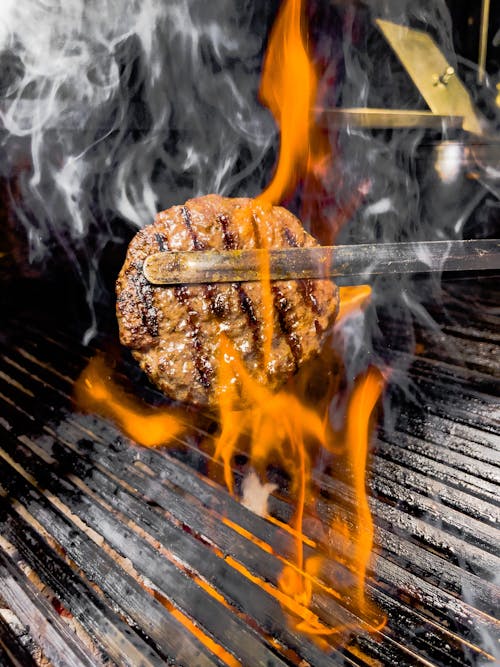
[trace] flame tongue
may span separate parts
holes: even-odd
[[[170,409],[156,409],[150,408],[128,396],[123,389],[112,380],[110,376],[111,371],[101,356],[96,356],[91,360],[78,379],[74,389],[75,401],[80,408],[89,412],[96,412],[116,422],[119,427],[133,440],[148,447],[157,447],[170,442],[181,434],[186,428],[185,422]]]
[[[333,435],[325,427],[321,440],[322,445],[330,449],[337,455],[341,450],[343,464],[349,469],[350,483],[354,492],[354,520],[349,522],[336,517],[331,527],[332,545],[325,556],[316,555],[304,558],[302,551],[306,539],[302,532],[302,523],[304,512],[304,497],[298,499],[299,504],[296,516],[298,555],[296,562],[285,566],[279,581],[280,590],[308,608],[312,605],[314,592],[327,593],[337,599],[350,598],[349,609],[357,615],[368,628],[379,629],[385,624],[383,616],[373,603],[366,597],[366,578],[372,551],[374,530],[366,488],[368,446],[370,441],[372,414],[384,387],[384,380],[380,371],[373,366],[357,379],[348,401],[346,412],[346,425],[342,434]],[[336,627],[327,627],[312,615],[308,622],[300,619],[296,628],[310,635],[341,636],[345,631],[354,629],[352,623],[339,622]],[[332,581],[325,585],[321,575],[323,563],[328,559],[334,561],[339,557],[352,574],[347,581],[344,575],[338,582]],[[308,477],[310,466],[298,466],[298,460],[295,467],[289,471],[301,480],[305,471],[306,479],[303,485],[308,488],[310,481]],[[309,462],[308,434],[302,430],[298,437],[305,436],[300,446],[304,459]]]
[[[370,611],[365,595],[365,580],[373,543],[374,532],[373,521],[368,502],[366,487],[367,465],[371,415],[378,401],[384,386],[384,380],[380,371],[372,366],[365,374],[358,379],[349,401],[346,417],[346,426],[345,441],[346,453],[349,460],[356,505],[356,519],[353,537],[354,548],[352,555],[352,568],[358,578],[356,594],[358,608],[363,615]]]
[[[240,354],[228,337],[221,333],[219,341],[219,433],[215,439],[214,459],[221,462],[227,487],[234,494],[232,463],[236,452],[247,449],[252,468],[263,475],[270,463],[279,463],[289,475],[296,508],[289,532],[294,542],[294,563],[280,555],[284,567],[274,592],[286,612],[294,614],[297,629],[314,637],[339,637],[353,625],[341,620],[334,628],[325,626],[313,612],[315,591],[340,599],[347,593],[351,609],[364,623],[373,625],[378,612],[367,599],[365,590],[374,532],[366,491],[367,456],[372,413],[383,388],[383,377],[377,369],[370,369],[356,381],[346,409],[347,424],[342,434],[334,434],[330,422],[329,404],[322,399],[313,404],[307,390],[326,370],[313,365],[302,369],[299,377],[282,391],[274,393],[258,382],[248,370]],[[316,96],[317,78],[304,43],[302,26],[303,0],[285,0],[273,29],[265,62],[260,98],[271,109],[281,130],[280,154],[273,179],[251,210],[241,210],[242,223],[248,218],[255,223],[258,247],[269,248],[266,208],[288,195],[306,173],[319,153],[312,155],[310,117]],[[106,378],[107,370],[95,360],[82,376],[77,386],[77,400],[81,406],[113,418],[133,439],[147,446],[169,445],[184,429],[186,418],[164,413],[146,414],[145,409],[131,403],[128,397]],[[313,455],[322,448],[343,456],[355,497],[355,508],[350,522],[337,518],[331,527],[332,544],[323,545],[323,555],[305,555],[304,545],[308,543],[303,524],[306,510],[314,512],[315,496],[312,481]],[[264,330],[262,355],[266,369],[272,354],[274,316],[268,260],[264,257],[261,269],[262,298],[264,307]],[[340,317],[345,317],[365,304],[370,295],[370,287],[342,289]],[[345,580],[322,582],[322,567],[326,560],[340,559],[350,571],[348,585]],[[331,398],[335,381],[329,365],[325,378],[324,396]],[[332,546],[340,538],[340,551]],[[327,365],[326,356],[319,364]]]
[[[281,140],[279,157],[273,180],[259,198],[275,204],[291,192],[301,177],[306,173],[310,154],[310,118],[316,95],[317,85],[317,77],[308,55],[304,42],[302,26],[303,20],[303,0],[285,0],[274,25],[265,59],[260,91],[260,99],[272,112],[280,128]]]

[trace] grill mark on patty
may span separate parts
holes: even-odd
[[[255,216],[253,209],[251,215],[251,219],[252,227],[255,239],[257,244],[257,248],[262,248],[268,246],[263,246],[259,223]]]
[[[194,249],[199,251],[205,249],[205,244],[200,241],[192,225],[192,221],[191,214],[187,206],[181,206],[181,213],[183,222],[191,237],[193,243]]]
[[[189,325],[192,341],[193,362],[201,384],[206,390],[210,389],[214,375],[214,371],[207,356],[203,351],[203,346],[200,337],[200,329],[197,314],[191,307],[189,289],[185,286],[178,286],[174,288],[174,294],[178,302],[186,308],[187,314],[187,320]],[[161,251],[170,250],[170,245],[167,237],[163,234],[156,234],[156,240]]]
[[[300,292],[304,301],[315,314],[321,314],[321,310],[315,292],[314,286],[314,281],[309,279],[302,279],[296,281]],[[283,234],[286,240],[291,247],[298,247],[299,245],[295,235],[289,227],[285,226],[283,230]],[[317,317],[314,321],[315,330],[318,336],[322,333],[323,329]]]
[[[159,333],[158,312],[154,304],[153,297],[153,288],[142,272],[143,266],[143,261],[137,261],[132,264],[137,273],[132,274],[131,279],[134,286],[140,309],[142,322],[149,334],[154,337],[158,337]]]
[[[259,332],[261,327],[261,325],[256,315],[253,302],[251,298],[241,285],[237,283],[236,287],[238,292],[240,307],[246,316],[252,332],[253,339],[256,344],[260,344]]]
[[[206,301],[208,301],[211,313],[220,320],[226,315],[227,304],[222,293],[221,294],[214,284],[206,284],[202,286],[203,295]]]
[[[228,217],[224,214],[217,214],[217,220],[221,226],[222,230],[223,240],[223,246],[225,250],[233,250],[238,248],[238,242],[237,238],[233,232],[230,228],[230,221]]]
[[[281,331],[285,338],[292,354],[295,365],[297,371],[302,354],[302,345],[300,339],[293,330],[296,320],[293,311],[286,297],[280,288],[275,284],[271,287],[274,299],[274,307],[278,316],[278,321]]]
[[[282,291],[275,283],[271,281],[271,290],[273,297],[273,307],[276,312],[280,329],[287,343],[293,357],[296,371],[298,369],[302,352],[302,346],[299,338],[293,331],[294,317],[292,312],[289,317],[289,303]],[[259,248],[268,248],[267,243],[263,243],[263,239],[260,230],[260,225],[252,210],[252,224],[255,237]],[[290,236],[295,243],[297,243],[290,230],[288,230]]]
[[[198,374],[200,382],[205,389],[210,389],[214,375],[214,371],[207,356],[204,352],[202,343],[200,337],[200,330],[197,320],[197,313],[191,307],[189,289],[185,286],[175,287],[175,294],[178,302],[185,306],[187,311],[188,321],[191,331],[192,340],[194,353],[193,357],[196,370]]]
[[[227,303],[224,298],[215,285],[211,284],[203,285],[203,293],[204,297],[209,303],[210,310],[214,316],[221,320],[225,315],[227,310]],[[189,233],[195,250],[200,251],[206,250],[206,246],[204,242],[200,240],[195,230],[192,225],[192,221],[191,214],[187,206],[182,206],[181,210],[183,222]]]
[[[285,239],[291,247],[297,247],[298,243],[296,237],[293,233],[289,227],[285,226],[283,229],[283,234],[285,238]]]
[[[245,314],[251,331],[256,351],[260,354],[261,350],[260,339],[259,335],[261,326],[256,314],[253,302],[241,283],[232,283],[233,289],[237,292],[241,311]],[[223,242],[223,246],[225,250],[233,250],[238,248],[239,243],[236,235],[230,228],[231,220],[224,214],[218,214],[217,219],[222,228]]]
[[[164,237],[161,233],[155,233],[155,238],[157,242],[160,252],[165,252],[165,241],[166,241]]]

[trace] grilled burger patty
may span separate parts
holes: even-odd
[[[297,218],[284,208],[259,206],[249,198],[232,199],[209,195],[187,201],[184,206],[176,206],[157,214],[154,223],[140,230],[132,240],[117,281],[117,314],[121,342],[128,347],[151,380],[170,398],[202,405],[216,405],[218,398],[219,343],[222,332],[230,339],[251,377],[272,390],[278,389],[306,361],[318,353],[338,310],[338,289],[328,280],[272,281],[271,286],[273,332],[270,353],[264,360],[266,326],[264,322],[266,304],[261,283],[215,284],[168,287],[150,285],[142,273],[143,262],[148,255],[169,250],[197,250],[251,248],[280,248],[317,245],[316,241],[305,231]]]

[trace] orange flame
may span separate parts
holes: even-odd
[[[373,526],[365,486],[371,416],[385,384],[379,369],[371,368],[357,380],[346,409],[346,427],[342,437],[333,435],[329,422],[321,411],[308,406],[305,398],[300,391],[301,383],[291,384],[286,389],[274,394],[261,385],[250,375],[233,344],[226,336],[220,335],[220,357],[218,385],[220,389],[220,433],[216,440],[214,458],[222,461],[225,482],[230,492],[234,492],[232,461],[239,448],[248,447],[251,463],[258,470],[275,457],[290,475],[297,500],[297,507],[293,521],[296,557],[295,563],[285,565],[278,583],[281,591],[285,594],[285,608],[291,607],[286,601],[289,597],[302,607],[310,607],[314,586],[325,589],[318,579],[323,559],[318,556],[304,559],[303,518],[307,502],[313,499],[311,488],[311,456],[319,446],[337,452],[337,440],[342,440],[342,450],[352,475],[352,484],[355,494],[356,518],[354,530],[340,520],[336,521],[335,528],[341,535],[348,555],[347,564],[355,576],[351,591],[355,604],[355,610],[368,625],[382,627],[379,611],[366,599],[365,584],[373,541]],[[299,617],[297,629],[312,636],[339,636],[351,626],[344,623],[334,628],[326,626],[312,613],[308,618]],[[371,288],[364,286],[342,289],[343,304],[340,312],[343,318],[367,303]],[[250,407],[244,410],[239,409],[240,398],[235,389],[234,377],[238,378],[244,396]],[[328,593],[340,596],[333,588]]]
[[[295,514],[287,530],[294,540],[294,563],[282,557],[283,565],[277,589],[265,582],[266,589],[275,595],[297,629],[327,648],[333,640],[338,641],[353,625],[341,620],[333,627],[327,627],[313,611],[314,597],[317,592],[342,600],[347,592],[352,610],[371,629],[384,626],[377,609],[366,597],[366,581],[371,558],[374,530],[366,490],[367,457],[372,414],[385,384],[380,371],[372,367],[356,381],[346,409],[346,426],[341,434],[334,433],[330,424],[328,400],[338,388],[330,377],[324,389],[326,399],[312,405],[308,397],[309,380],[315,371],[314,364],[278,393],[272,393],[251,375],[230,339],[222,334],[219,340],[219,432],[214,441],[214,459],[221,462],[226,486],[234,494],[232,463],[238,450],[248,450],[252,467],[262,474],[269,463],[279,463],[290,475],[292,492],[297,499]],[[302,0],[284,0],[270,38],[259,97],[271,110],[281,130],[280,154],[272,181],[250,209],[240,210],[242,226],[252,220],[258,248],[272,248],[266,215],[267,206],[278,202],[291,193],[301,178],[321,167],[325,148],[310,121],[317,91],[317,76],[307,52],[304,37]],[[101,358],[95,358],[82,374],[76,385],[76,399],[79,406],[112,419],[133,439],[144,445],[154,447],[171,443],[184,431],[189,419],[171,411],[154,410],[134,401],[109,378],[109,371]],[[304,549],[316,546],[304,532],[305,510],[314,512],[315,495],[312,480],[313,455],[322,448],[343,457],[355,498],[354,523],[336,517],[329,529],[335,536],[324,555],[305,556]],[[274,321],[274,312],[268,258],[264,252],[260,271],[263,314],[263,359],[265,368],[271,357]],[[370,286],[340,288],[340,308],[337,323],[367,304],[371,293]],[[322,572],[325,559],[341,560],[353,575],[347,591],[345,582],[324,582]],[[254,577],[235,561],[234,565],[249,577]],[[241,410],[241,394],[249,407]],[[235,390],[235,376],[240,382]],[[326,355],[321,363],[328,364]],[[353,209],[358,200],[353,198]]]
[[[293,190],[299,179],[306,173],[311,153],[310,148],[310,120],[317,89],[317,77],[308,55],[303,36],[303,5],[301,0],[285,0],[273,27],[265,59],[260,91],[260,99],[272,112],[280,129],[281,141],[279,157],[272,181],[259,198],[276,204]]]
[[[353,609],[370,629],[380,629],[385,623],[383,616],[374,605],[366,597],[366,578],[372,551],[374,529],[366,489],[367,458],[370,435],[371,417],[384,386],[384,380],[379,370],[371,367],[367,372],[356,380],[346,411],[346,427],[341,438],[345,461],[350,471],[355,498],[355,524],[353,529],[348,523],[338,518],[333,522],[331,529],[336,535],[342,549],[344,561],[354,577],[349,593],[353,601]],[[320,556],[313,556],[305,560],[299,558],[297,564],[284,566],[279,584],[284,593],[308,607],[312,603],[314,589],[324,592],[326,585],[319,580],[324,558]],[[342,622],[336,627],[325,627],[319,619],[305,620],[298,619],[297,629],[310,635],[339,635],[353,626]],[[335,590],[333,581],[328,592],[337,598],[342,597],[341,592]],[[332,440],[327,435],[325,445],[330,448]],[[333,551],[329,558],[335,558]]]
[[[356,382],[346,410],[347,425],[343,436],[334,434],[330,425],[325,404],[311,406],[306,399],[308,380],[300,377],[280,392],[273,393],[258,382],[248,371],[238,352],[228,337],[221,335],[219,349],[220,358],[218,383],[220,394],[219,407],[220,429],[215,441],[214,459],[222,461],[226,486],[234,494],[232,463],[234,455],[242,448],[248,448],[252,466],[262,473],[269,462],[277,462],[289,473],[292,483],[291,491],[297,499],[296,511],[288,531],[295,542],[295,562],[285,561],[276,594],[285,611],[297,617],[296,629],[318,639],[322,636],[339,639],[352,626],[342,623],[329,628],[312,612],[308,611],[315,589],[340,599],[342,593],[321,581],[322,556],[304,557],[304,545],[315,546],[303,531],[305,508],[313,506],[314,498],[311,482],[312,456],[322,447],[336,453],[343,451],[352,474],[352,483],[356,498],[356,524],[354,528],[337,518],[331,528],[340,536],[345,562],[356,577],[350,592],[359,615],[372,625],[378,611],[365,598],[365,583],[373,539],[373,527],[365,489],[366,463],[370,429],[370,416],[384,385],[379,370],[371,369]],[[154,409],[132,399],[110,376],[111,370],[100,355],[91,360],[75,384],[75,399],[79,407],[111,419],[132,439],[146,446],[153,447],[170,444],[186,430],[187,415],[164,409]],[[367,285],[340,289],[341,304],[339,314],[340,321],[368,302],[371,290]],[[249,407],[242,410],[240,390],[235,390],[234,377],[239,379],[242,394]]]
[[[298,494],[298,509],[296,518],[297,556],[299,569],[303,566],[302,545],[302,518],[306,497],[310,466],[309,455],[305,447],[305,442],[314,441],[324,447],[327,439],[325,423],[320,415],[308,407],[294,393],[284,390],[274,394],[254,380],[247,370],[232,342],[225,335],[220,336],[220,367],[219,386],[221,391],[220,410],[221,431],[216,443],[214,456],[223,462],[225,479],[228,489],[233,492],[231,462],[243,435],[250,439],[250,457],[254,467],[260,468],[274,457],[288,470],[292,472],[295,489]],[[251,406],[243,411],[238,409],[239,399],[234,389],[233,380],[235,376],[240,380],[243,394]]]
[[[110,370],[101,356],[95,356],[89,363],[76,382],[74,390],[76,403],[82,409],[89,412],[96,412],[113,421],[133,440],[148,447],[158,447],[169,443],[181,434],[186,428],[182,420],[173,414],[171,410],[160,409],[156,410],[134,400],[110,378]]]
[[[337,324],[354,312],[363,308],[368,302],[371,296],[371,292],[372,290],[370,285],[358,285],[360,286],[339,287],[339,293],[340,303],[337,318]]]
[[[348,404],[346,419],[347,424],[345,438],[346,451],[352,476],[356,502],[356,524],[353,539],[354,544],[353,567],[358,577],[357,600],[360,611],[365,614],[368,606],[365,596],[365,580],[373,543],[374,529],[366,491],[366,483],[367,461],[370,430],[370,421],[372,413],[384,387],[384,380],[380,371],[372,366],[356,383]]]

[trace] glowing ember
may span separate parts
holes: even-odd
[[[281,201],[285,195],[291,192],[299,179],[306,174],[311,153],[310,130],[310,120],[317,89],[317,78],[306,49],[304,42],[302,26],[303,18],[303,6],[301,0],[285,0],[274,25],[265,59],[260,91],[260,99],[272,112],[279,126],[281,142],[278,163],[272,181],[259,198],[274,203]]]
[[[175,607],[170,601],[157,590],[153,588],[149,588],[144,586],[178,621],[215,655],[219,657],[228,667],[243,667],[241,662],[239,661],[219,644],[214,641],[211,637],[202,630],[187,616],[180,610]]]

